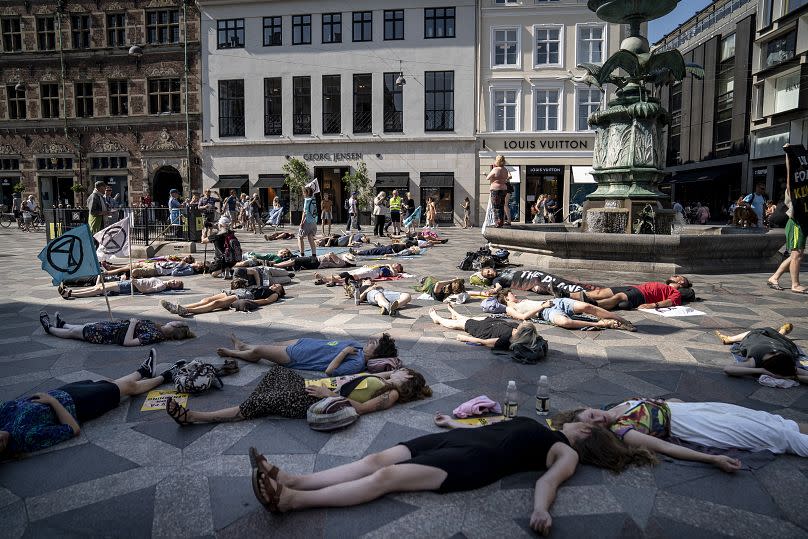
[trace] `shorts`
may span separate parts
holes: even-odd
[[[128,295],[132,293],[132,287],[131,280],[122,280],[118,282],[118,293],[124,295]]]
[[[574,305],[577,301],[567,298],[552,299],[553,306],[542,310],[540,314],[541,319],[551,323],[554,316],[559,315],[565,316],[571,318],[574,314]]]
[[[304,270],[310,270],[319,269],[320,263],[318,257],[314,256],[307,257],[299,257],[294,260],[293,264],[293,268],[295,271]]]
[[[377,296],[380,294],[391,303],[398,301],[401,296],[400,292],[389,291],[382,289],[376,289],[371,290],[367,293],[366,298],[368,303],[378,305],[377,301]]]
[[[645,298],[641,291],[637,287],[628,286],[626,287],[611,287],[612,292],[615,294],[621,293],[625,293],[628,299],[630,305],[630,309],[635,309],[646,302]]]
[[[310,222],[306,221],[299,229],[298,234],[299,237],[307,237],[316,235],[317,231],[317,222]]]
[[[80,423],[97,418],[118,406],[121,398],[120,391],[117,385],[108,381],[99,381],[84,380],[67,384],[57,389],[68,394],[73,400],[76,410],[77,419]]]
[[[474,466],[474,462],[485,462],[489,457],[486,452],[476,448],[456,445],[442,433],[436,433],[423,436],[397,444],[407,447],[411,454],[411,459],[396,464],[417,464],[437,468],[446,472],[447,476],[436,492],[442,493],[472,490],[485,486],[500,478],[497,474],[491,474],[493,466]]]
[[[785,227],[786,241],[786,246],[789,251],[793,250],[800,251],[804,251],[806,244],[806,237],[804,232],[798,223],[791,218],[790,217]]]
[[[332,220],[332,213],[330,212],[322,212],[321,218],[323,221],[328,220]]]
[[[392,210],[390,212],[390,220],[393,222],[399,222],[401,218],[401,216],[400,211]]]

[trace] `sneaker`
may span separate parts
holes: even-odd
[[[350,298],[354,297],[354,293],[356,289],[352,282],[348,281],[343,285],[343,287],[346,297]]]
[[[160,374],[164,379],[164,383],[172,383],[174,379],[175,374],[177,373],[178,369],[186,364],[187,361],[181,360],[176,362],[168,369],[164,371]]]
[[[64,327],[66,323],[62,318],[60,312],[57,311],[55,314],[56,326],[58,328],[62,328]]]
[[[387,315],[389,314],[389,310],[385,307],[381,305],[379,311],[380,315]]]
[[[138,373],[145,379],[153,378],[155,374],[154,368],[155,366],[156,350],[155,348],[151,348],[147,357],[141,364],[137,370]]]
[[[50,330],[51,326],[49,316],[44,310],[39,312],[39,318],[40,322],[42,325],[45,333],[50,334]]]
[[[392,302],[389,309],[389,316],[393,317],[397,315],[398,313],[399,308],[399,304],[397,300],[393,302]]]

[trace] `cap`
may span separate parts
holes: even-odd
[[[174,193],[178,193],[180,192],[176,189],[172,189],[168,192],[171,194]]]
[[[357,195],[358,193],[358,191],[354,191],[353,190],[352,195]]]

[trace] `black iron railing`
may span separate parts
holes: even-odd
[[[388,111],[384,113],[384,132],[403,132],[403,112],[399,111]]]
[[[353,115],[353,133],[368,133],[372,132],[372,112],[355,112]]]
[[[282,118],[281,114],[265,114],[265,135],[282,135]]]
[[[454,111],[449,110],[445,111],[427,111],[425,117],[425,131],[450,131],[454,130]]]
[[[341,133],[341,112],[323,112],[323,134],[337,134]]]
[[[293,117],[293,134],[311,134],[311,114],[294,114]]]
[[[134,245],[148,245],[156,241],[197,242],[201,240],[201,234],[204,224],[204,213],[194,207],[171,210],[167,208],[135,207],[137,208],[120,208],[110,211],[104,219],[104,227],[123,219],[129,211],[132,217],[131,240]],[[89,211],[85,209],[66,209],[52,208],[43,210],[46,226],[46,234],[49,241],[72,229],[88,222]]]

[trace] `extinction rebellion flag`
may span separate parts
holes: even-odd
[[[796,145],[787,144],[783,147],[786,154],[787,176],[787,192],[790,199],[789,205],[793,213],[791,215],[793,219],[804,231],[808,231],[808,152],[802,144]]]

